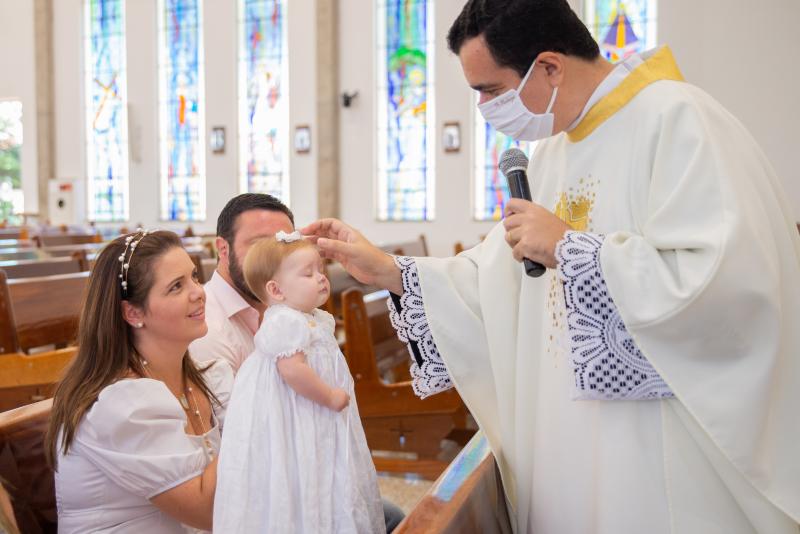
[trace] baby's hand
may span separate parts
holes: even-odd
[[[331,390],[328,405],[329,408],[337,412],[341,411],[349,405],[350,397],[348,393],[342,389],[335,388]]]

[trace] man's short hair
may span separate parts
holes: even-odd
[[[482,35],[492,56],[499,66],[513,68],[521,77],[525,75],[535,58],[544,51],[555,52],[588,60],[595,60],[600,53],[598,45],[584,24],[572,10],[566,0],[468,0],[462,11],[450,28],[447,38],[449,49],[457,55],[466,40]]]
[[[236,228],[235,227],[238,216],[247,211],[258,209],[286,214],[294,226],[294,220],[293,215],[290,209],[278,199],[268,194],[252,193],[244,193],[233,198],[227,203],[218,216],[216,232],[217,236],[222,237],[228,243],[232,244],[234,240]]]

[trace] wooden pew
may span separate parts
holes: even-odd
[[[55,533],[57,528],[57,512],[55,498],[55,488],[53,470],[47,465],[44,455],[44,435],[46,431],[52,406],[52,398],[26,406],[0,413],[0,477],[8,483],[6,487],[11,495],[15,516],[20,532],[28,534]]]
[[[452,434],[469,432],[466,428],[466,409],[461,399],[454,389],[423,399],[418,398],[414,393],[410,382],[386,383],[380,378],[372,334],[372,325],[379,321],[388,322],[388,314],[376,315],[371,323],[362,292],[353,287],[342,294],[346,349],[345,354],[351,372],[355,380],[355,393],[368,444],[372,451],[389,451],[395,453],[409,453],[417,459],[392,458],[375,455],[374,459],[377,471],[416,473],[432,480],[443,471],[447,464],[438,458],[441,451],[441,441]]]
[[[27,249],[36,247],[36,245],[33,241],[29,240],[17,239],[0,239],[0,250],[4,249],[13,248]]]
[[[0,269],[5,271],[8,279],[14,279],[47,276],[59,274],[64,274],[75,273],[89,270],[89,264],[84,251],[74,252],[71,257],[61,257],[38,260],[0,261]]]
[[[397,534],[458,534],[470,532],[479,532],[483,534],[510,534],[512,530],[508,511],[497,466],[484,435],[479,432],[470,441],[437,480],[428,492],[394,531]]]
[[[29,232],[27,228],[21,227],[8,227],[6,228],[0,228],[0,239],[29,239]]]
[[[101,242],[101,236],[98,234],[80,234],[69,233],[65,234],[41,234],[33,237],[33,240],[37,243],[39,247],[48,247],[68,245],[73,245],[99,243]]]
[[[0,271],[0,346],[0,353],[28,351],[32,348],[55,344],[58,348],[75,342],[79,314],[90,273],[86,272],[11,280],[7,280],[5,272]]]
[[[414,240],[401,242],[384,244],[379,246],[380,249],[390,254],[400,256],[406,256],[423,257],[429,255],[427,243],[425,236],[421,234],[418,239]]]
[[[0,355],[0,411],[5,411],[46,399],[53,396],[56,383],[61,379],[65,369],[75,356],[77,349],[73,347],[31,355],[16,353]]]
[[[48,257],[59,257],[70,256],[76,252],[83,252],[88,255],[99,253],[105,246],[105,243],[86,243],[82,244],[71,244],[51,246],[46,246],[39,249]]]
[[[5,248],[0,250],[0,261],[9,261],[32,260],[43,258],[45,255],[40,252],[40,249],[32,248]]]

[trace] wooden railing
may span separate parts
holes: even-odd
[[[441,475],[432,487],[394,532],[398,534],[454,534],[469,533],[494,534],[507,534],[512,532],[509,516],[497,466],[486,439],[482,433],[478,432]]]

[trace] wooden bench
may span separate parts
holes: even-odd
[[[0,477],[7,482],[6,488],[11,495],[15,516],[20,532],[28,534],[55,533],[57,528],[57,512],[55,498],[55,487],[53,470],[47,465],[44,455],[44,436],[47,429],[52,403],[52,398],[26,406],[0,413]]]
[[[83,252],[88,255],[99,253],[105,246],[105,243],[85,243],[83,244],[71,244],[51,246],[46,246],[41,248],[42,253],[48,257],[59,257],[70,256],[77,252]]]
[[[355,393],[368,444],[372,451],[387,451],[394,453],[387,456],[373,455],[377,471],[409,473],[418,473],[424,477],[434,479],[443,471],[447,463],[439,459],[442,440],[455,434],[461,436],[471,433],[466,427],[466,408],[454,388],[423,400],[415,395],[410,382],[387,383],[380,378],[372,332],[382,322],[382,329],[391,329],[387,313],[369,316],[363,294],[359,289],[351,288],[342,294],[346,348],[345,355],[351,372],[355,380]],[[410,453],[411,458],[401,458],[397,453]],[[385,307],[385,301],[378,304]]]
[[[33,237],[33,240],[42,248],[46,247],[100,243],[102,238],[101,238],[100,234],[68,234],[41,234]]]
[[[25,249],[34,248],[37,246],[33,241],[20,239],[0,239],[0,250],[4,249],[13,248],[18,248]]]
[[[61,257],[38,260],[0,261],[0,269],[5,271],[8,279],[14,279],[47,276],[59,274],[64,274],[75,273],[89,270],[89,264],[84,251],[74,252],[71,257]]]
[[[19,353],[5,354],[0,355],[0,411],[5,411],[46,399],[53,396],[56,383],[60,380],[67,365],[74,359],[77,349],[73,347],[31,355]]]
[[[77,331],[77,325],[84,294],[90,273],[86,272],[30,278],[8,280],[4,272],[0,271],[0,353],[28,351],[33,348],[51,345],[62,347],[74,342]]]
[[[0,261],[10,261],[33,260],[38,260],[46,256],[40,252],[40,249],[34,248],[5,248],[0,250]]]
[[[478,432],[446,469],[427,493],[394,531],[397,534],[458,534],[470,532],[479,532],[483,534],[510,534],[512,530],[508,511],[497,466],[484,435]]]

